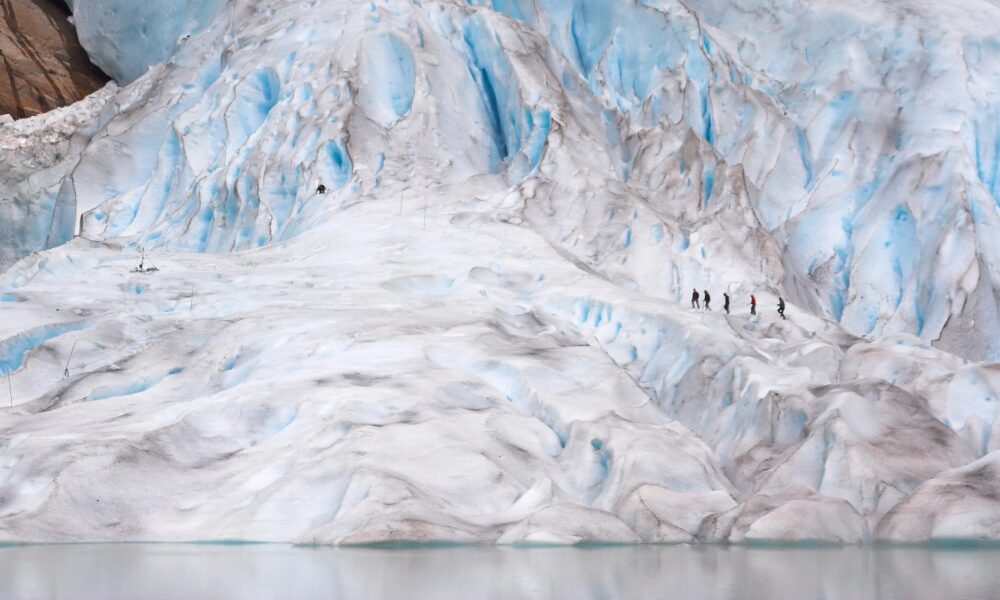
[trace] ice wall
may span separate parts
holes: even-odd
[[[259,246],[297,233],[343,203],[355,201],[385,181],[387,186],[421,182],[428,186],[480,174],[531,172],[539,162],[551,119],[540,93],[528,100],[491,20],[454,9],[426,12],[419,7],[386,5],[375,11],[356,11],[338,5],[307,11],[278,12],[243,8],[234,11],[241,26],[296,32],[253,41],[226,33],[233,26],[225,16],[201,36],[190,41],[159,76],[140,81],[122,96],[124,106],[87,150],[72,176],[69,196],[82,216],[84,236],[133,237],[137,243],[159,244],[199,251],[224,251]],[[340,34],[331,37],[321,23],[337,24]],[[315,192],[321,183],[329,191],[323,199]]]
[[[61,198],[67,176],[78,163],[80,155],[100,126],[102,112],[118,89],[112,83],[76,104],[27,119],[0,125],[0,271],[3,271],[28,254],[63,244],[73,237],[77,220],[76,206]]]
[[[150,67],[170,58],[180,42],[197,33],[214,19],[227,5],[226,0],[144,0],[140,2],[129,0],[67,0],[81,43],[95,64],[121,84],[127,84],[136,80]]]
[[[807,174],[800,199],[782,223],[780,236],[788,243],[784,261],[791,271],[809,273],[810,284],[844,325],[859,334],[904,331],[935,340],[944,328],[943,346],[967,356],[998,358],[998,346],[970,332],[977,325],[995,329],[1000,308],[1000,252],[989,240],[997,234],[999,198],[996,177],[998,114],[993,108],[1000,48],[996,28],[981,26],[1000,17],[996,4],[975,0],[959,5],[913,1],[888,3],[832,2],[729,2],[699,0],[689,3],[710,30],[718,28],[737,59],[759,77],[753,85],[770,96],[802,133],[800,155]]]
[[[998,68],[997,32],[966,15],[997,13],[995,5],[971,1],[967,12],[928,3],[847,4],[836,2],[541,2],[536,4],[496,2],[490,5],[547,33],[575,76],[581,76],[612,116],[621,153],[618,168],[626,180],[662,193],[661,167],[642,160],[663,133],[682,140],[689,131],[709,150],[686,185],[699,184],[704,196],[702,215],[710,212],[718,163],[739,168],[759,226],[780,246],[784,275],[779,287],[798,302],[834,318],[858,335],[905,331],[933,341],[948,326],[943,345],[966,356],[998,358],[1000,347],[974,333],[972,322],[995,328],[1000,305],[1000,251],[990,241],[1000,225],[993,142],[997,138],[991,74]]]
[[[872,8],[834,3],[557,1],[534,2],[481,2],[481,10],[442,1],[407,6],[363,5],[354,15],[335,17],[321,5],[307,11],[232,5],[234,31],[269,31],[264,37],[225,35],[220,21],[208,44],[182,53],[183,68],[169,68],[135,92],[134,102],[150,105],[123,114],[106,143],[96,145],[73,179],[88,194],[83,213],[115,197],[115,201],[87,217],[88,227],[105,235],[142,235],[205,251],[247,247],[299,231],[300,210],[324,169],[338,191],[356,173],[351,155],[366,153],[360,174],[377,174],[398,155],[400,169],[419,156],[431,156],[444,178],[503,171],[511,182],[537,177],[549,221],[528,201],[530,218],[570,251],[628,285],[678,300],[690,286],[724,286],[743,295],[755,287],[780,291],[802,306],[838,320],[858,336],[907,331],[971,358],[1000,357],[997,343],[979,332],[999,326],[1000,255],[991,240],[999,228],[992,76],[1000,62],[994,32],[947,7],[878,3]],[[101,56],[129,58],[114,71],[129,80],[173,50],[176,37],[198,29],[219,12],[213,2],[191,11],[178,4],[118,11],[114,4],[77,5],[82,31],[100,22]],[[548,144],[553,112],[562,112],[567,137],[580,137],[588,151],[562,157]],[[125,45],[151,20],[170,24],[150,43],[164,51],[153,55]],[[112,174],[113,185],[103,184],[108,146],[129,147],[128,174]],[[668,242],[621,247],[618,242],[643,229]],[[168,212],[187,234],[175,236],[156,227]],[[577,202],[596,186],[610,191],[610,197]],[[438,139],[441,153],[424,146],[426,139]],[[968,0],[988,13],[996,7]]]

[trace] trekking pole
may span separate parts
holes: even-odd
[[[64,378],[70,376],[69,367],[71,359],[75,350],[75,348],[78,342],[74,342],[73,347],[72,345],[71,351],[67,360],[66,365],[64,371]]]

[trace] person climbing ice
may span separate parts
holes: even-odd
[[[751,301],[750,305],[751,311],[751,315],[755,315],[756,313],[756,300],[755,296],[751,293]]]
[[[705,309],[711,311],[710,305],[711,297],[708,290],[706,289],[703,294]]]
[[[316,192],[319,194],[325,194],[326,190],[326,188],[324,184],[320,184],[317,188]]]
[[[778,302],[778,312],[782,319],[785,319],[785,313],[784,315],[785,307],[785,303],[782,297],[779,297]]]
[[[730,314],[730,298],[727,293],[724,292],[724,307],[723,307],[726,313],[726,314]]]
[[[692,304],[692,308],[700,308],[699,298],[699,294],[697,290],[693,289],[691,304]]]

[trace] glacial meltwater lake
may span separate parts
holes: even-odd
[[[104,544],[100,545],[33,545],[0,547],[0,597],[4,600],[168,600],[281,599],[449,600],[618,599],[753,600],[859,600],[874,599],[937,600],[1000,599],[1000,548],[663,546],[543,547],[480,547],[340,548],[273,545],[153,544]]]

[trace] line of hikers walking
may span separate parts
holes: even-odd
[[[707,289],[703,291],[703,294],[699,294],[698,290],[693,288],[691,303],[693,309],[701,309],[701,300],[703,300],[705,310],[711,311],[710,302],[711,304],[711,295]],[[782,319],[785,319],[785,302],[781,296],[778,300],[777,310]],[[750,294],[750,315],[756,315],[757,300],[754,294]],[[723,309],[726,314],[730,314],[730,297],[727,293],[723,293],[724,299]]]

